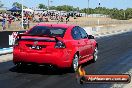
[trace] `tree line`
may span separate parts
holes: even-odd
[[[80,12],[83,12],[89,14],[102,14],[110,16],[112,19],[126,20],[132,19],[132,8],[128,8],[124,10],[125,9],[120,9],[114,8],[110,9],[105,7],[97,7],[93,9],[91,8],[88,9],[88,8],[81,9]]]
[[[128,8],[124,10],[125,9],[119,9],[115,8],[111,9],[104,7],[97,7],[93,9],[94,8],[85,8],[81,9],[78,7],[75,8],[75,7],[67,5],[64,5],[60,6],[50,6],[49,9],[51,10],[66,11],[77,11],[81,13],[92,14],[100,14],[107,15],[113,19],[126,20],[132,19],[132,8]],[[43,9],[48,9],[48,7],[47,6],[43,4],[39,4],[38,7],[38,8]]]

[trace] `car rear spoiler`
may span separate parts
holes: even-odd
[[[25,34],[18,34],[16,38],[19,40],[23,37],[21,36],[32,36],[45,37],[54,38],[57,43],[59,40],[62,40],[62,38],[60,39],[61,38],[57,38],[57,36],[53,36],[45,35],[37,35]]]

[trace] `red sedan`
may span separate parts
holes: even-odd
[[[78,26],[63,24],[42,24],[42,23],[35,26],[25,33],[23,34],[19,34],[16,39],[13,49],[13,61],[16,66],[18,66],[28,64],[32,64],[34,63],[40,65],[51,65],[56,66],[62,68],[71,68],[72,71],[76,71],[78,69],[78,65],[86,62],[90,60],[96,61],[97,60],[97,56],[98,50],[97,52],[98,43],[95,41],[93,36],[86,33],[84,29]]]

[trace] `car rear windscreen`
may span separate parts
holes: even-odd
[[[28,34],[35,35],[42,35],[55,36],[63,37],[66,30],[66,28],[54,27],[50,27],[40,26],[36,26],[32,28],[28,33]]]

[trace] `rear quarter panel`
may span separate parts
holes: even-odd
[[[69,58],[72,60],[74,56],[77,51],[81,51],[78,49],[80,48],[75,45],[77,45],[76,42],[77,44],[76,40],[73,39],[71,35],[71,31],[73,27],[74,29],[74,26],[70,27],[69,27],[65,33],[64,38],[63,36],[63,40],[66,46],[67,51],[69,55]]]

